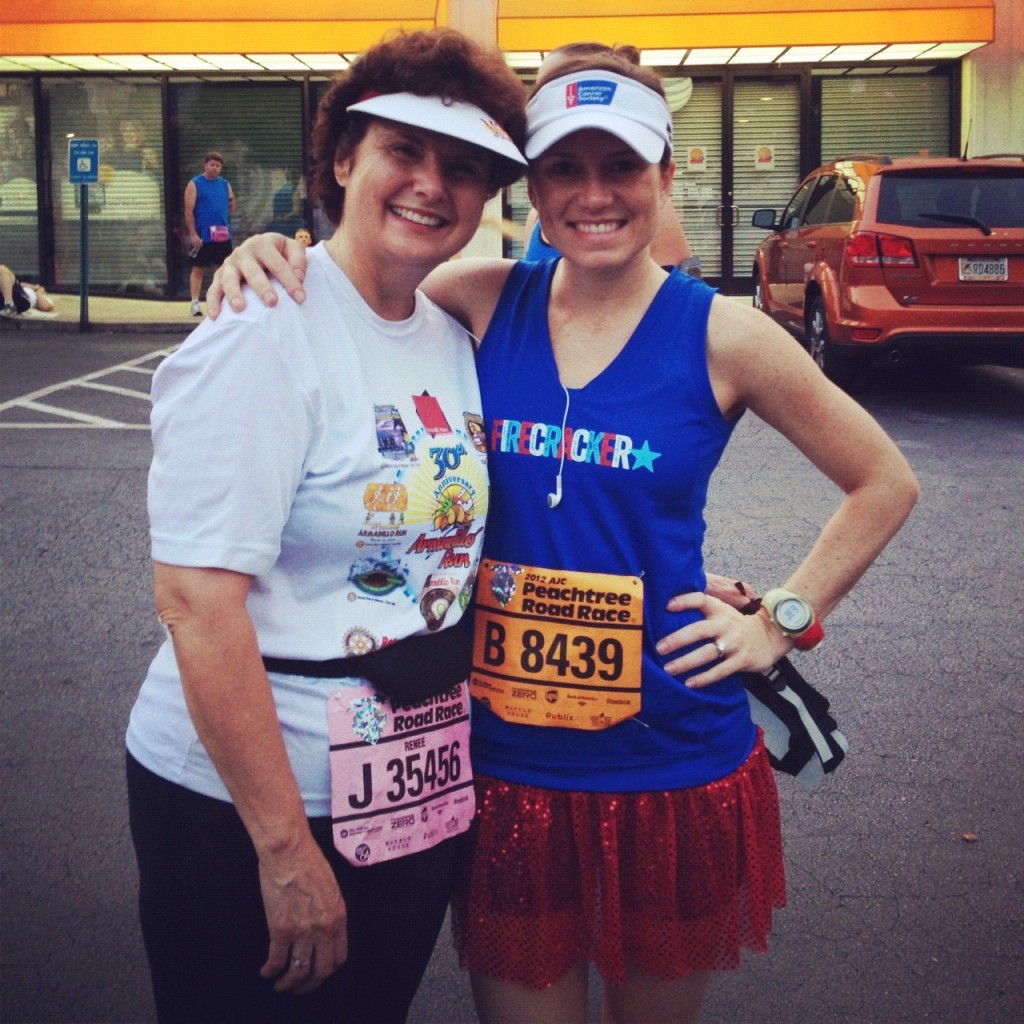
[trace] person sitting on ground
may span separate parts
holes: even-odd
[[[51,312],[55,308],[44,287],[37,284],[29,284],[20,280],[6,265],[0,264],[0,293],[2,293],[3,302],[0,316],[11,317],[22,314],[31,309],[37,309],[42,312]]]

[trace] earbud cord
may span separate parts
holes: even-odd
[[[563,391],[565,394],[565,404],[561,428],[561,436],[560,441],[561,449],[561,453],[556,486],[557,493],[561,496],[561,484],[566,451],[565,436],[565,432],[570,404],[570,391],[562,384]]]

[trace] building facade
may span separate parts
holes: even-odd
[[[0,262],[58,291],[79,288],[81,201],[88,203],[90,289],[180,298],[186,292],[188,240],[182,213],[182,192],[210,149],[219,150],[239,204],[232,225],[236,241],[258,231],[311,227],[318,238],[330,230],[306,194],[309,126],[331,74],[389,29],[445,23],[500,46],[529,84],[545,51],[575,38],[634,43],[663,77],[673,110],[677,169],[672,197],[709,280],[732,293],[749,288],[753,252],[764,233],[749,226],[753,208],[783,205],[802,176],[821,161],[852,152],[885,152],[892,156],[1024,152],[1024,54],[1021,6],[1016,0],[834,0],[825,25],[811,0],[689,0],[594,0],[587,17],[556,17],[561,0],[396,1],[388,21],[343,16],[360,5],[316,0],[303,6],[304,21],[255,22],[241,14],[253,5],[223,0],[215,23],[205,18],[198,2],[153,0],[142,17],[127,0],[110,0],[103,25],[85,19],[95,4],[6,0],[0,26]],[[99,181],[84,190],[69,181],[68,146],[71,138],[100,140]],[[529,204],[521,184],[503,196],[505,216],[522,224]],[[514,238],[504,244],[509,256],[522,251]],[[194,38],[209,40],[198,52]]]

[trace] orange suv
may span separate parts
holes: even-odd
[[[868,366],[917,359],[1024,366],[1024,156],[891,159],[885,156],[860,155],[837,159],[815,170],[800,185],[780,218],[770,209],[756,210],[751,223],[773,233],[758,246],[754,272],[754,304],[803,340],[822,371],[840,384],[854,383]]]

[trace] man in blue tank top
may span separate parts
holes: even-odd
[[[191,315],[202,316],[199,302],[206,267],[218,268],[231,251],[230,216],[237,206],[230,182],[221,177],[223,158],[219,152],[211,151],[206,154],[203,173],[193,178],[187,185],[184,196],[184,215],[190,238],[190,260],[192,264],[190,279]]]

